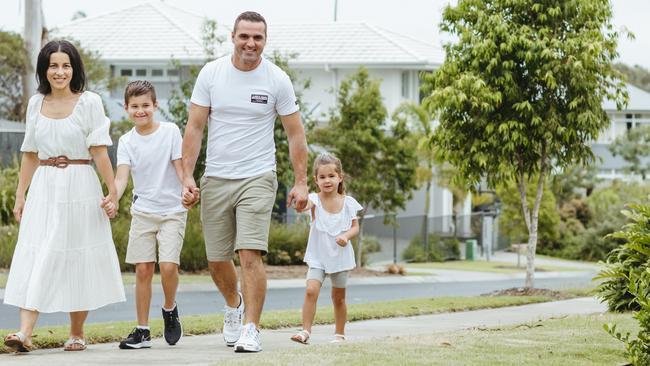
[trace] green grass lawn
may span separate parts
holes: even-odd
[[[607,314],[546,320],[533,323],[497,328],[467,330],[421,336],[398,337],[344,344],[310,346],[292,350],[265,352],[241,360],[228,360],[231,365],[280,365],[295,364],[296,360],[305,365],[419,365],[446,366],[450,365],[475,366],[493,365],[514,366],[525,365],[548,366],[587,365],[591,366],[604,365],[621,365],[625,363],[623,345],[603,330],[603,323],[615,322],[624,330],[636,332],[636,325],[630,314]]]
[[[475,297],[447,297],[414,299],[364,304],[356,304],[348,305],[348,321],[356,321],[383,318],[419,315],[448,312],[453,312],[518,305],[551,301],[551,298],[538,296],[479,296]],[[86,341],[90,343],[102,343],[119,341],[134,327],[135,321],[127,322],[103,323],[87,324],[85,328]],[[183,321],[184,333],[193,335],[213,333],[219,333],[223,320],[223,315],[219,313],[210,315],[184,316]],[[279,311],[267,311],[262,314],[261,327],[267,329],[273,329],[297,326],[301,325],[301,314],[299,309]],[[35,336],[33,342],[39,348],[51,348],[62,347],[63,342],[68,338],[68,326],[56,326],[54,327],[37,327],[34,332]],[[334,320],[333,309],[329,307],[318,308],[316,324],[333,324]],[[150,324],[153,337],[162,337],[162,319],[151,319]],[[4,335],[16,331],[15,329],[0,330],[0,334]],[[5,346],[0,345],[0,352],[6,352]]]
[[[440,262],[418,263],[410,263],[405,265],[407,272],[416,272],[420,269],[437,269],[456,270],[482,272],[503,273],[514,273],[525,272],[525,260],[524,260],[521,267],[517,268],[515,264],[506,262],[484,261],[456,261]],[[544,272],[559,271],[584,271],[585,268],[557,266],[541,265],[536,267],[536,271]]]

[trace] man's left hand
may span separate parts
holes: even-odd
[[[293,208],[300,212],[304,210],[307,205],[308,199],[308,187],[306,183],[304,184],[297,184],[292,188],[287,197],[287,208]]]

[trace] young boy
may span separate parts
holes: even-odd
[[[155,91],[151,83],[139,80],[128,83],[125,92],[125,109],[130,120],[134,122],[135,127],[120,138],[117,153],[117,171],[115,181],[119,200],[127,185],[130,171],[132,173],[134,185],[131,211],[132,217],[126,259],[126,263],[135,264],[136,270],[136,308],[138,325],[118,346],[123,349],[151,348],[151,340],[148,322],[152,291],[152,278],[155,270],[156,254],[156,244],[158,244],[158,259],[163,290],[165,299],[162,311],[164,322],[164,338],[169,345],[175,345],[182,336],[182,328],[175,299],[178,282],[178,268],[185,230],[187,211],[182,205],[182,177],[181,154],[182,137],[177,126],[172,123],[154,121],[154,113],[157,107]]]

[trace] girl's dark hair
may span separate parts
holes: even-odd
[[[318,170],[321,166],[331,164],[335,165],[335,170],[338,175],[342,178],[344,178],[344,175],[341,160],[331,154],[324,153],[316,157],[313,163],[313,173],[315,180],[318,175]],[[342,179],[337,188],[337,193],[341,194],[345,194],[345,188],[344,179]]]
[[[37,91],[42,94],[46,95],[51,93],[51,86],[47,78],[47,71],[49,67],[51,54],[58,52],[64,53],[68,55],[72,69],[72,78],[70,84],[70,89],[75,93],[79,93],[84,91],[86,84],[86,77],[82,59],[78,51],[73,44],[65,40],[54,40],[47,43],[40,51],[37,59],[36,74],[38,85]]]

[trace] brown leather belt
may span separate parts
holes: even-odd
[[[90,164],[91,160],[85,159],[68,159],[68,156],[60,155],[62,156],[52,157],[44,160],[40,160],[40,166],[50,166],[60,168],[66,168],[68,165],[73,164],[81,165],[86,164]]]

